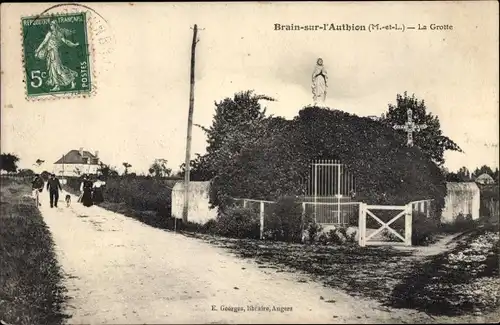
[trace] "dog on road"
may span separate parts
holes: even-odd
[[[68,193],[65,198],[66,206],[69,207],[71,203],[71,197]]]

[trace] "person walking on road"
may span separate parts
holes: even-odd
[[[83,181],[80,188],[81,196],[81,201],[84,206],[89,207],[93,205],[92,195],[93,183],[89,176],[84,174]]]
[[[41,206],[41,203],[39,201],[39,193],[43,191],[44,183],[44,182],[40,175],[36,174],[33,180],[32,181],[32,185],[33,197],[38,205],[39,206]]]
[[[57,205],[59,197],[59,190],[63,191],[61,185],[59,181],[55,176],[55,174],[51,174],[51,175],[47,183],[47,190],[49,191],[50,199],[50,207],[53,208],[54,206],[57,207]]]
[[[102,176],[99,176],[95,182],[93,183],[92,198],[93,204],[98,204],[104,202],[103,191],[106,184]]]

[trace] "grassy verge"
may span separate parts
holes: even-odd
[[[30,195],[30,185],[16,180],[2,179],[2,185],[0,191],[0,319],[11,324],[61,324],[66,317],[62,312],[62,304],[64,300],[64,289],[61,285],[61,271],[55,257],[51,235],[44,222]]]
[[[486,315],[490,312],[499,310],[499,290],[500,286],[498,256],[498,233],[486,228],[482,228],[458,238],[458,244],[451,250],[428,258],[412,255],[409,251],[378,247],[340,246],[329,246],[292,244],[254,240],[240,240],[200,234],[189,235],[230,250],[241,257],[254,259],[263,268],[274,268],[279,272],[290,271],[305,274],[329,287],[342,290],[350,295],[373,299],[388,307],[415,309],[443,320],[447,317],[467,317],[471,315]]]
[[[450,251],[437,255],[429,260],[413,274],[406,277],[404,281],[395,287],[391,300],[394,307],[412,308],[436,315],[460,315],[473,312],[479,314],[498,309],[500,305],[499,296],[500,292],[499,263],[499,241],[498,226],[492,225],[486,225],[457,238],[457,246]]]

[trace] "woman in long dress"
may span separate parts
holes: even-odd
[[[323,61],[320,57],[317,61],[317,64],[312,75],[312,88],[314,104],[316,105],[320,103],[324,104],[326,98],[327,82],[328,78],[326,70],[323,65]]]
[[[93,188],[93,203],[96,204],[102,203],[104,201],[103,194],[104,187],[106,183],[103,181],[101,177],[99,177],[95,183],[94,181]]]
[[[81,201],[84,206],[89,207],[93,205],[92,194],[93,184],[89,177],[88,176],[84,176],[84,178],[80,188],[80,190],[82,193]]]
[[[39,59],[45,59],[46,61],[48,75],[47,84],[54,87],[50,91],[58,91],[61,87],[70,85],[73,90],[75,87],[75,80],[78,75],[78,73],[63,65],[59,52],[59,47],[65,44],[70,47],[77,47],[79,43],[73,43],[65,38],[73,32],[71,31],[60,27],[54,19],[50,24],[50,29],[44,39],[35,52],[35,57]]]

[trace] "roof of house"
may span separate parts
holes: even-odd
[[[489,174],[485,173],[482,174],[475,179],[478,180],[483,180],[490,181],[494,181],[494,180]]]
[[[85,158],[89,158],[90,160],[90,164],[97,164],[98,162],[98,158],[93,154],[88,151],[82,151],[83,155],[81,155],[79,150],[70,150],[70,151],[54,163],[55,164],[84,164],[88,163],[83,159]]]

